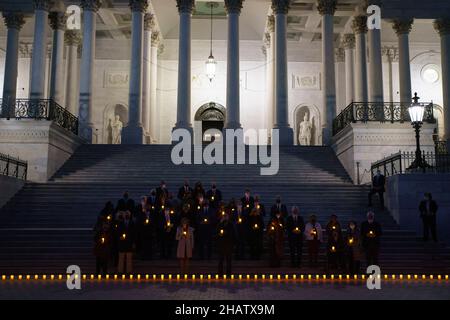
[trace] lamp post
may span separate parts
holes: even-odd
[[[422,154],[420,147],[420,129],[423,123],[424,109],[426,108],[418,102],[420,98],[417,96],[417,92],[414,92],[413,102],[408,109],[408,111],[412,125],[415,130],[416,144],[415,159],[408,169],[415,169],[420,168],[424,169],[430,167],[427,162],[423,159]]]

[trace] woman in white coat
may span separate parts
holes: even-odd
[[[194,246],[194,228],[190,227],[188,219],[185,218],[181,220],[181,225],[177,229],[176,235],[176,239],[178,242],[177,253],[177,257],[180,261],[180,265],[182,274],[187,274],[188,271],[189,259],[192,258],[192,253]]]

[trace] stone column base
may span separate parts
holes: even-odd
[[[143,144],[144,142],[144,132],[143,127],[139,126],[132,126],[128,126],[123,128],[122,131],[122,144]]]
[[[292,146],[294,143],[294,136],[293,129],[289,127],[274,127],[272,130],[271,136],[271,140],[272,144],[276,143],[277,131],[278,133],[278,143],[279,145]]]

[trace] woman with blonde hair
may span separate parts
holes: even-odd
[[[187,274],[189,262],[189,259],[192,258],[192,253],[194,246],[194,228],[189,226],[189,221],[187,218],[183,218],[180,225],[177,229],[176,235],[176,239],[178,242],[177,253],[177,257],[180,261],[180,265],[182,274]]]

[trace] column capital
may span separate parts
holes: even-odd
[[[153,33],[152,31],[151,38],[151,46],[157,47],[160,43],[161,40],[160,33],[159,31],[154,31]]]
[[[398,62],[398,48],[391,46],[385,46],[383,47],[382,48],[382,55],[385,56],[387,61],[392,62]]]
[[[338,62],[343,62],[345,61],[345,57],[344,48],[342,47],[338,47],[336,48],[335,49],[335,61]]]
[[[179,13],[188,13],[192,14],[193,10],[195,7],[195,0],[176,0]]]
[[[50,7],[53,6],[54,2],[53,0],[34,0],[33,2],[35,11],[36,10],[40,10],[49,11]]]
[[[164,44],[160,43],[158,47],[157,55],[158,57],[162,55],[165,49],[165,48]]]
[[[398,19],[393,21],[393,28],[397,35],[404,34],[408,34],[411,30],[413,22],[413,20],[412,18],[408,18],[406,19]]]
[[[148,7],[148,0],[130,0],[129,2],[129,6],[132,12],[138,12],[145,13]]]
[[[287,14],[290,8],[291,2],[291,0],[272,0],[272,6],[271,6],[274,13],[275,14]]]
[[[78,45],[82,44],[81,43],[81,36],[79,31],[75,30],[66,30],[64,36],[65,44],[69,46]]]
[[[353,17],[352,28],[355,34],[366,33],[367,33],[368,30],[367,25],[367,16],[361,15]]]
[[[275,18],[273,14],[272,14],[267,17],[267,28],[268,32],[272,33],[275,32]]]
[[[341,41],[341,45],[342,45],[344,49],[354,49],[355,47],[355,35],[350,33],[351,34],[344,34]]]
[[[86,11],[92,11],[97,12],[102,5],[102,0],[81,0],[80,6]]]
[[[24,14],[19,12],[3,12],[3,16],[5,25],[9,29],[13,28],[14,29],[20,30],[25,23]]]
[[[225,6],[228,14],[229,13],[235,13],[240,14],[242,8],[242,4],[244,0],[225,0]]]
[[[64,30],[66,26],[67,19],[67,15],[63,12],[50,12],[49,15],[49,24],[53,30]]]
[[[149,13],[145,13],[144,18],[144,30],[149,31],[155,28],[156,23],[155,22],[155,18],[153,14]]]
[[[450,18],[439,18],[441,19],[436,19],[433,23],[433,25],[435,29],[441,36],[450,34]]]
[[[318,0],[317,3],[317,9],[320,15],[334,15],[336,8],[337,0]]]

